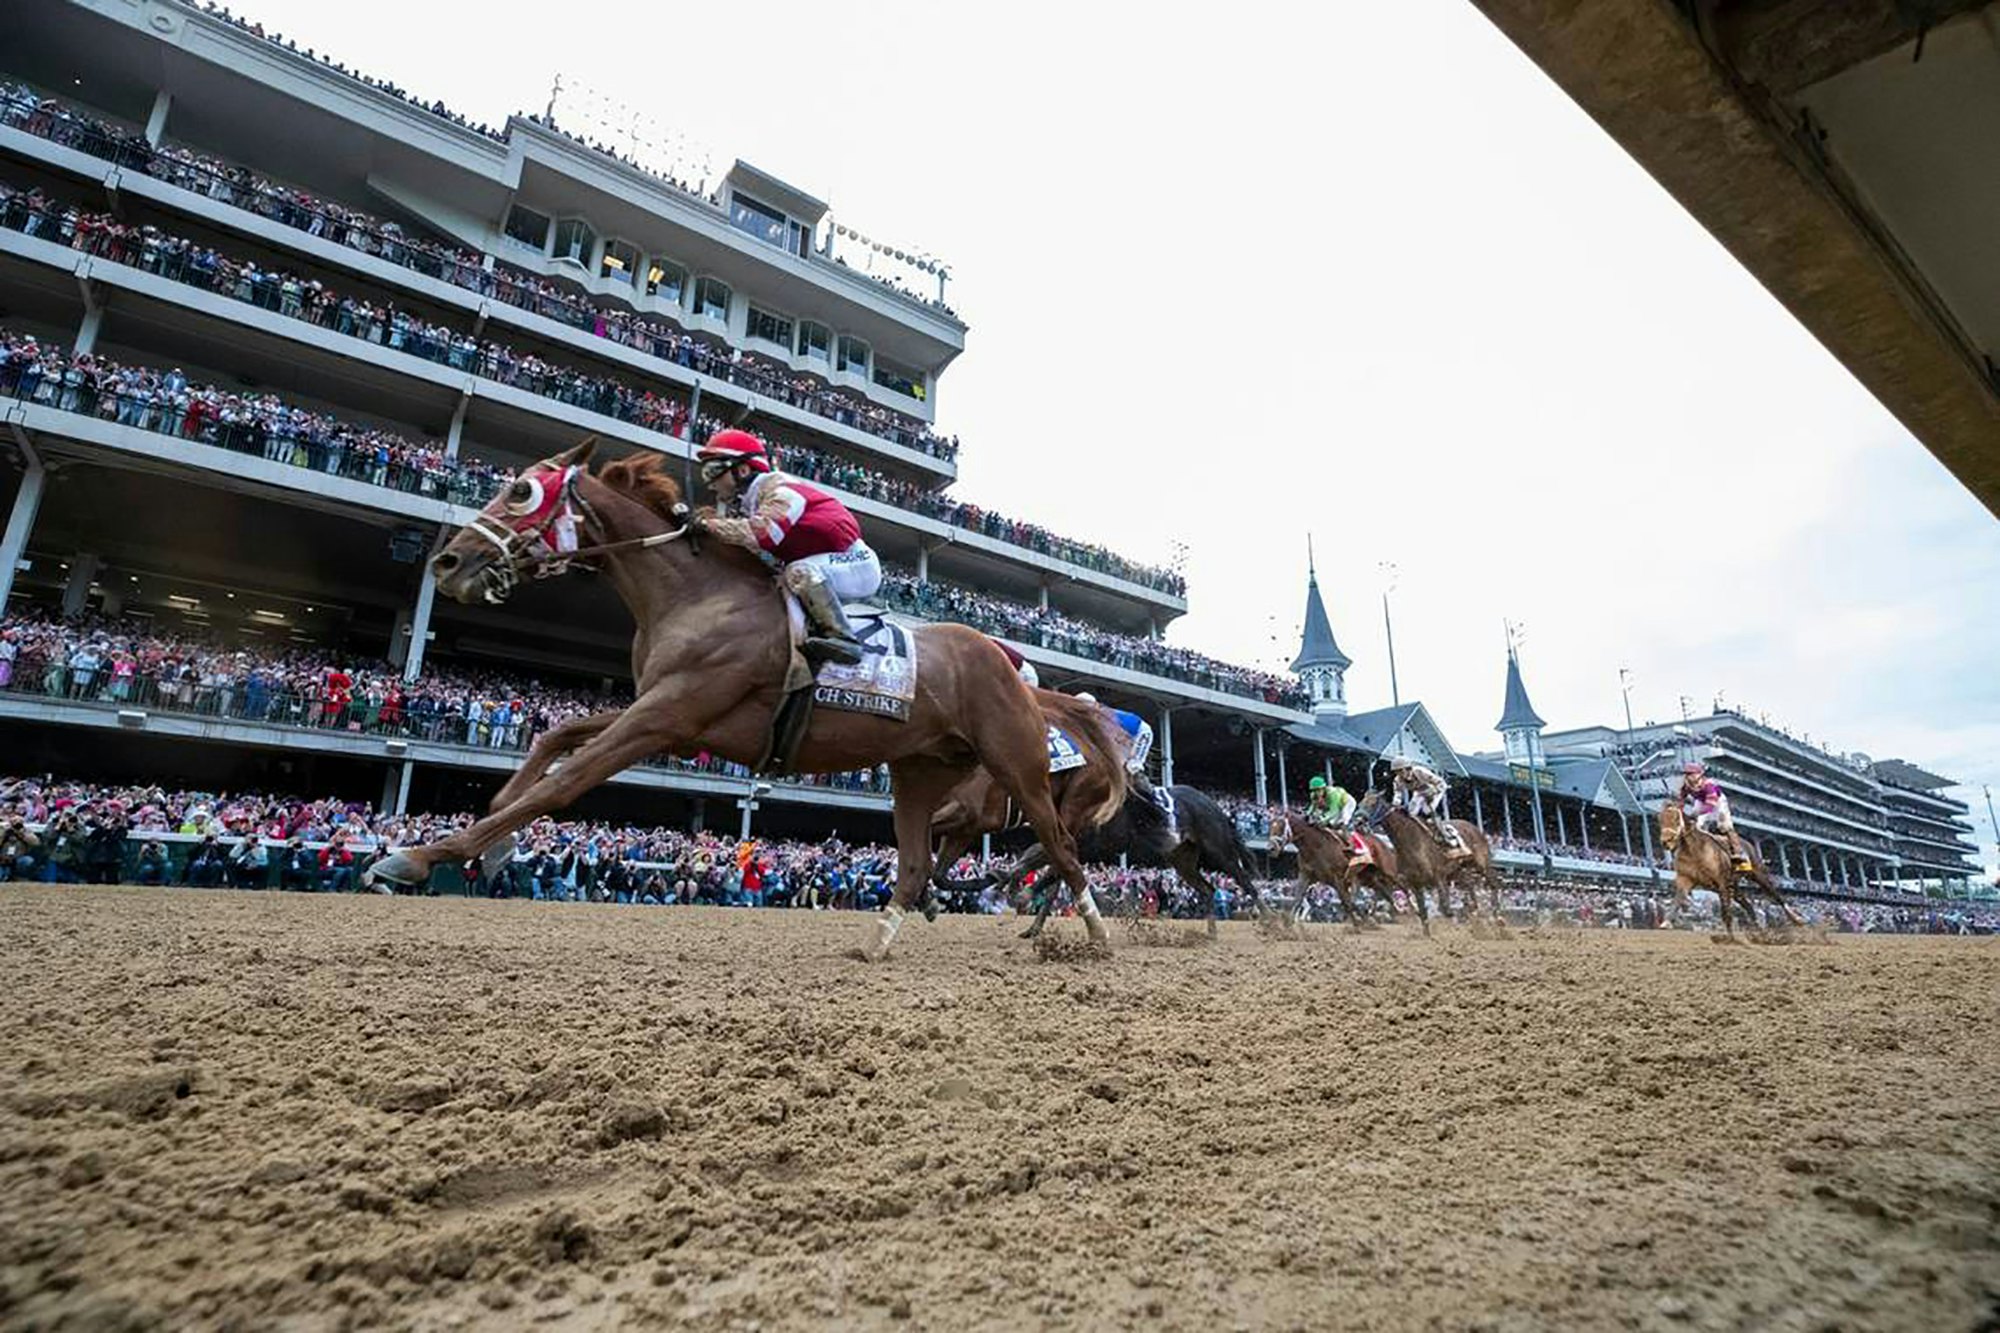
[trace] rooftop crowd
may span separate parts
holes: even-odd
[[[37,189],[21,190],[0,182],[0,225],[333,331],[677,438],[699,440],[722,423],[709,415],[691,423],[689,402],[674,394],[644,390],[447,327],[389,303],[344,296],[317,279],[233,259],[197,242],[54,200]],[[1178,573],[1128,560],[1096,544],[1076,541],[807,446],[784,442],[779,461],[798,474],[1065,561],[1177,595],[1185,594],[1185,581]]]

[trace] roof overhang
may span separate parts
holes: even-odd
[[[1989,241],[2000,226],[2000,4],[1984,0],[1697,0],[1682,5],[1662,0],[1472,0],[1742,263],[1990,510],[2000,512],[2000,258]]]

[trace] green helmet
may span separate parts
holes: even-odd
[[[1325,789],[1328,785],[1326,778],[1323,776],[1315,775],[1309,780],[1308,787],[1308,791],[1317,791]]]

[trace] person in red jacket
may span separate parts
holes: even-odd
[[[774,469],[765,442],[746,431],[727,429],[716,432],[698,452],[702,476],[719,498],[718,516],[704,524],[717,538],[761,552],[781,563],[784,584],[798,599],[808,621],[808,637],[801,650],[813,661],[832,660],[852,665],[861,661],[860,645],[844,615],[841,603],[873,596],[883,578],[878,558],[862,538],[857,520],[841,502],[820,488]]]

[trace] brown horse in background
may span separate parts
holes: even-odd
[[[1397,915],[1393,894],[1399,886],[1396,853],[1384,840],[1364,832],[1359,835],[1371,853],[1372,864],[1356,864],[1345,837],[1293,815],[1289,810],[1272,811],[1268,827],[1272,851],[1293,848],[1298,856],[1302,912],[1309,885],[1320,884],[1334,888],[1352,927],[1358,930],[1372,923],[1372,911],[1366,919],[1355,907],[1352,892],[1364,880],[1393,922]]]
[[[1115,817],[1125,801],[1129,785],[1122,749],[1107,747],[1105,728],[1078,725],[1083,716],[1102,717],[1101,707],[1066,694],[1036,688],[1031,691],[1048,724],[1067,733],[1087,758],[1082,766],[1049,776],[1051,791],[1061,822],[1077,838]],[[945,875],[985,834],[1007,831],[1025,822],[1008,791],[982,767],[963,779],[934,814],[931,829],[938,843],[929,884],[936,889],[951,888]],[[927,915],[934,913],[934,899],[927,890],[923,901]]]
[[[633,704],[566,722],[543,735],[481,820],[437,842],[394,853],[370,869],[373,877],[403,884],[421,884],[433,866],[506,853],[516,829],[567,805],[631,765],[655,755],[707,752],[753,767],[764,761],[794,662],[787,608],[767,562],[748,549],[714,539],[698,546],[704,516],[688,512],[660,454],[640,453],[590,473],[589,442],[530,466],[506,484],[430,563],[439,592],[461,602],[498,605],[524,577],[558,573],[578,559],[596,560],[634,617]],[[1074,846],[1050,796],[1044,713],[996,643],[961,624],[930,624],[912,629],[921,666],[907,721],[819,707],[812,716],[790,765],[798,772],[837,772],[887,763],[892,774],[899,875],[891,901],[872,926],[863,957],[881,958],[929,879],[932,816],[966,775],[982,765],[1015,800],[1075,896],[1093,941],[1109,941]],[[1112,722],[1085,715],[1074,726],[1113,748]],[[563,551],[559,534],[572,523],[581,549]]]
[[[1725,841],[1689,823],[1679,802],[1669,800],[1660,811],[1661,845],[1672,853],[1675,873],[1673,888],[1676,911],[1687,911],[1691,888],[1704,886],[1717,894],[1726,935],[1734,939],[1732,904],[1742,910],[1756,926],[1756,915],[1738,881],[1745,880],[1761,889],[1785,914],[1792,926],[1803,925],[1803,920],[1783,899],[1754,845],[1746,839],[1740,844],[1751,869],[1744,871],[1736,866]]]
[[[1471,856],[1452,859],[1433,831],[1425,824],[1385,798],[1379,790],[1371,790],[1363,797],[1359,813],[1367,824],[1381,826],[1395,846],[1401,885],[1415,898],[1421,919],[1428,934],[1428,911],[1424,895],[1425,887],[1436,889],[1440,912],[1448,912],[1448,890],[1460,876],[1476,875],[1487,885],[1493,920],[1500,921],[1499,880],[1492,867],[1491,845],[1482,829],[1467,820],[1451,820]],[[1460,885],[1469,918],[1478,916],[1476,885]]]

